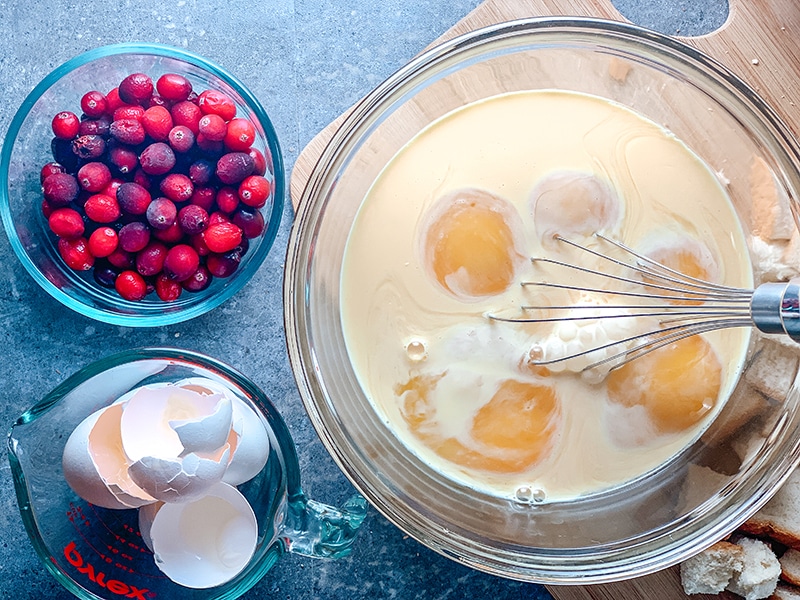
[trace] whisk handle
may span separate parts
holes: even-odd
[[[794,279],[786,283],[766,283],[757,287],[753,294],[750,307],[753,324],[761,331],[770,334],[786,334],[796,342],[800,342],[800,279]]]

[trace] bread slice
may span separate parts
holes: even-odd
[[[792,584],[796,586],[800,586],[800,551],[790,548],[779,558],[782,572],[781,579],[788,583]]]
[[[784,583],[779,583],[773,593],[769,598],[769,600],[800,600],[800,589]]]
[[[800,359],[800,346],[787,347],[773,339],[768,338],[763,340],[761,348],[745,373],[745,380],[754,388],[769,398],[781,402],[785,400],[791,383],[796,376]]]
[[[686,594],[718,594],[728,586],[734,575],[742,571],[744,551],[741,546],[725,541],[720,541],[705,550],[681,563],[680,567],[681,583]]]
[[[800,469],[795,469],[786,481],[769,501],[752,517],[745,522],[740,528],[741,532],[761,537],[767,537],[788,547],[800,550]]]
[[[742,568],[740,572],[734,573],[726,589],[741,596],[746,600],[761,600],[769,597],[776,589],[781,573],[781,568],[777,557],[770,547],[762,541],[753,538],[742,537],[735,540],[743,550],[742,559]]]

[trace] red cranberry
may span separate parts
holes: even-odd
[[[265,156],[258,148],[252,147],[248,150],[248,154],[253,158],[254,164],[254,168],[253,175],[259,175],[264,176],[267,171],[267,162]]]
[[[70,140],[78,136],[80,125],[80,120],[77,115],[69,111],[61,111],[54,116],[51,123],[53,133],[58,139]]]
[[[107,226],[96,229],[89,237],[88,241],[90,253],[97,258],[107,257],[113,253],[118,247],[118,236],[116,231],[112,228]]]
[[[106,115],[103,115],[95,119],[86,119],[81,121],[79,129],[79,136],[88,135],[93,135],[108,136],[110,129],[110,125],[112,121],[110,117]]]
[[[193,235],[198,234],[205,230],[208,225],[209,216],[206,210],[199,206],[194,204],[190,204],[181,208],[178,214],[178,221],[181,228],[187,235]]]
[[[163,268],[168,277],[176,281],[183,281],[192,275],[197,269],[199,265],[199,256],[195,250],[190,246],[185,244],[179,244],[170,248],[165,259]]]
[[[106,94],[106,114],[110,116],[113,115],[114,111],[118,108],[122,106],[126,103],[121,100],[119,95],[119,91],[118,87],[115,87]]]
[[[205,90],[198,95],[198,105],[203,114],[214,114],[218,115],[225,121],[229,121],[235,117],[236,113],[236,105],[231,97],[217,90]]]
[[[156,293],[162,301],[169,302],[177,300],[181,294],[183,288],[180,283],[169,278],[164,273],[160,273],[156,279],[154,284]]]
[[[109,162],[115,166],[119,171],[123,175],[130,173],[134,173],[139,164],[136,152],[125,146],[115,146],[110,148],[108,154]]]
[[[197,186],[202,186],[208,184],[214,172],[214,167],[208,160],[199,159],[192,163],[189,168],[188,174],[193,183]]]
[[[192,91],[192,84],[184,77],[180,75],[172,73],[168,73],[161,76],[156,83],[156,88],[158,92],[163,98],[176,102],[183,101],[187,99]]]
[[[197,251],[198,255],[202,257],[207,256],[210,252],[203,238],[202,234],[196,234],[190,237],[190,241],[193,248]]]
[[[195,135],[190,128],[184,125],[175,125],[170,131],[168,135],[168,142],[175,152],[182,153],[188,153],[195,144]]]
[[[209,212],[214,204],[216,193],[213,187],[197,187],[194,191],[190,200],[190,203],[198,206]]]
[[[233,251],[222,254],[218,254],[214,253],[210,254],[206,257],[206,266],[211,274],[215,277],[225,278],[230,276],[238,269],[241,259],[240,253]]]
[[[184,232],[180,227],[176,220],[171,226],[163,230],[155,229],[153,231],[153,236],[162,241],[168,244],[174,244],[180,241],[184,238]]]
[[[175,125],[182,125],[188,127],[192,132],[196,136],[199,131],[198,123],[203,114],[198,106],[187,100],[174,104],[170,111]]]
[[[153,200],[146,209],[146,217],[149,224],[156,230],[162,230],[170,228],[176,222],[177,214],[177,209],[174,203],[168,198],[160,197]]]
[[[84,114],[91,118],[97,118],[101,116],[105,113],[107,106],[107,102],[105,96],[99,91],[94,90],[88,92],[81,97],[80,104],[81,108]]]
[[[136,269],[142,276],[153,276],[158,274],[163,270],[164,261],[168,251],[167,247],[162,243],[158,241],[152,241],[136,254]]]
[[[121,214],[119,205],[116,199],[110,196],[103,194],[94,194],[87,199],[83,208],[88,218],[97,223],[112,223],[118,219]]]
[[[223,118],[216,114],[206,114],[199,119],[198,126],[199,134],[202,134],[207,139],[211,141],[221,141],[225,139],[228,126]]]
[[[112,176],[110,170],[104,163],[98,162],[90,162],[83,165],[78,171],[78,182],[83,189],[92,192],[100,192],[110,183]]]
[[[217,207],[224,213],[232,213],[238,206],[240,202],[237,189],[229,186],[223,186],[217,191],[216,198]]]
[[[66,239],[73,239],[78,238],[83,235],[85,227],[80,213],[72,208],[58,208],[51,213],[48,219],[48,223],[49,227],[58,237]]]
[[[40,171],[40,182],[44,183],[45,179],[50,175],[58,173],[65,173],[66,169],[60,163],[54,162],[49,162],[44,165]]]
[[[153,82],[149,76],[143,73],[134,73],[124,78],[121,82],[118,88],[119,97],[124,103],[131,104],[142,104],[151,96],[154,90]]]
[[[120,248],[127,252],[135,253],[143,249],[150,242],[150,230],[148,226],[138,221],[134,221],[123,226],[118,233],[119,243]]]
[[[112,178],[107,185],[102,191],[103,194],[116,198],[118,189],[125,182],[121,179],[117,178]]]
[[[123,105],[115,110],[112,117],[112,121],[129,120],[141,121],[145,111],[142,106],[135,105]]]
[[[259,237],[264,233],[265,227],[265,221],[263,215],[258,210],[252,210],[240,209],[233,214],[232,222],[242,230],[245,237],[249,239],[253,239]]]
[[[253,172],[255,166],[252,158],[249,154],[241,152],[232,152],[223,155],[217,162],[216,173],[220,181],[224,184],[231,185],[235,185],[241,182]]]
[[[220,211],[213,211],[209,216],[209,225],[215,225],[223,223],[231,223],[230,216]]]
[[[166,141],[173,126],[172,118],[169,110],[162,106],[153,106],[145,111],[141,119],[142,124],[147,134],[156,141]]]
[[[199,292],[208,288],[212,281],[212,277],[208,269],[201,264],[194,273],[188,278],[181,282],[181,286],[188,291],[193,292]]]
[[[107,258],[108,262],[118,269],[133,269],[135,266],[135,255],[132,253],[124,250],[118,246]]]
[[[152,178],[142,169],[141,165],[134,171],[133,178],[133,182],[139,184],[144,188],[149,191],[152,186]]]
[[[115,289],[120,296],[129,301],[137,301],[141,300],[146,296],[147,290],[147,285],[143,277],[137,272],[131,270],[127,270],[120,273],[115,280]]]
[[[144,127],[140,121],[133,119],[119,119],[112,122],[110,126],[110,135],[115,139],[125,144],[132,145],[137,145],[143,143],[146,137],[146,133]]]
[[[65,206],[77,198],[80,187],[75,177],[66,173],[55,173],[48,176],[43,183],[43,194],[45,199],[54,207]]]
[[[173,151],[167,143],[160,142],[156,142],[147,146],[142,152],[139,157],[140,165],[143,171],[149,175],[163,175],[169,172],[175,166],[175,156]]]
[[[91,160],[99,159],[104,153],[106,149],[106,143],[102,136],[98,135],[81,135],[72,141],[72,150],[75,155],[82,159]]]
[[[125,182],[119,188],[116,195],[120,208],[126,213],[134,215],[140,215],[145,214],[152,200],[151,195],[144,187],[137,183],[133,182]]]
[[[202,133],[198,133],[196,137],[196,143],[199,149],[209,156],[221,156],[224,151],[224,146],[223,142],[210,139]]]
[[[209,225],[203,233],[205,242],[211,252],[218,253],[225,253],[235,248],[242,241],[242,231],[239,227],[232,223],[217,223],[219,224]]]
[[[234,118],[229,121],[224,139],[225,146],[231,150],[238,151],[248,152],[255,140],[256,133],[253,125],[249,120],[242,118]]]
[[[85,271],[91,269],[94,263],[94,259],[89,250],[87,241],[84,237],[80,237],[73,239],[68,239],[60,238],[58,242],[58,250],[60,255],[65,262],[71,269],[79,271]]]
[[[261,208],[266,204],[271,192],[271,184],[264,176],[252,175],[245,178],[240,184],[238,190],[238,195],[242,202],[250,207]]]
[[[164,195],[175,202],[185,202],[190,199],[194,190],[193,184],[189,177],[180,173],[170,173],[160,182],[160,190]]]

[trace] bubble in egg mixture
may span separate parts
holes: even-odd
[[[410,361],[417,362],[425,360],[428,356],[427,348],[425,343],[423,340],[413,339],[406,344],[405,349],[407,355]]]

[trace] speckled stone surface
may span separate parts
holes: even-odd
[[[230,0],[69,1],[41,0],[37,2],[0,2],[0,137],[4,137],[15,111],[36,83],[60,63],[95,46],[126,41],[150,41],[184,47],[229,69],[248,85],[266,107],[279,135],[288,172],[303,146],[332,119],[471,10],[479,0],[269,0],[259,3]],[[298,447],[305,489],[310,497],[333,504],[341,504],[354,491],[321,445],[301,405],[287,359],[283,337],[281,295],[282,269],[292,214],[287,207],[278,240],[262,268],[238,296],[207,315],[177,326],[140,330],[97,323],[65,309],[37,286],[14,256],[5,235],[0,235],[0,419],[4,429],[21,413],[76,370],[104,356],[132,347],[166,345],[205,352],[237,368],[268,393],[286,420]],[[245,597],[295,600],[379,598],[400,599],[490,598],[494,600],[551,598],[544,588],[481,574],[435,553],[404,534],[371,509],[352,556],[334,562],[287,556]],[[8,460],[0,460],[0,599],[71,598],[41,566],[27,538],[16,506]],[[724,22],[728,10],[724,0],[617,0],[617,8],[633,22],[668,34],[695,35],[713,30]]]

